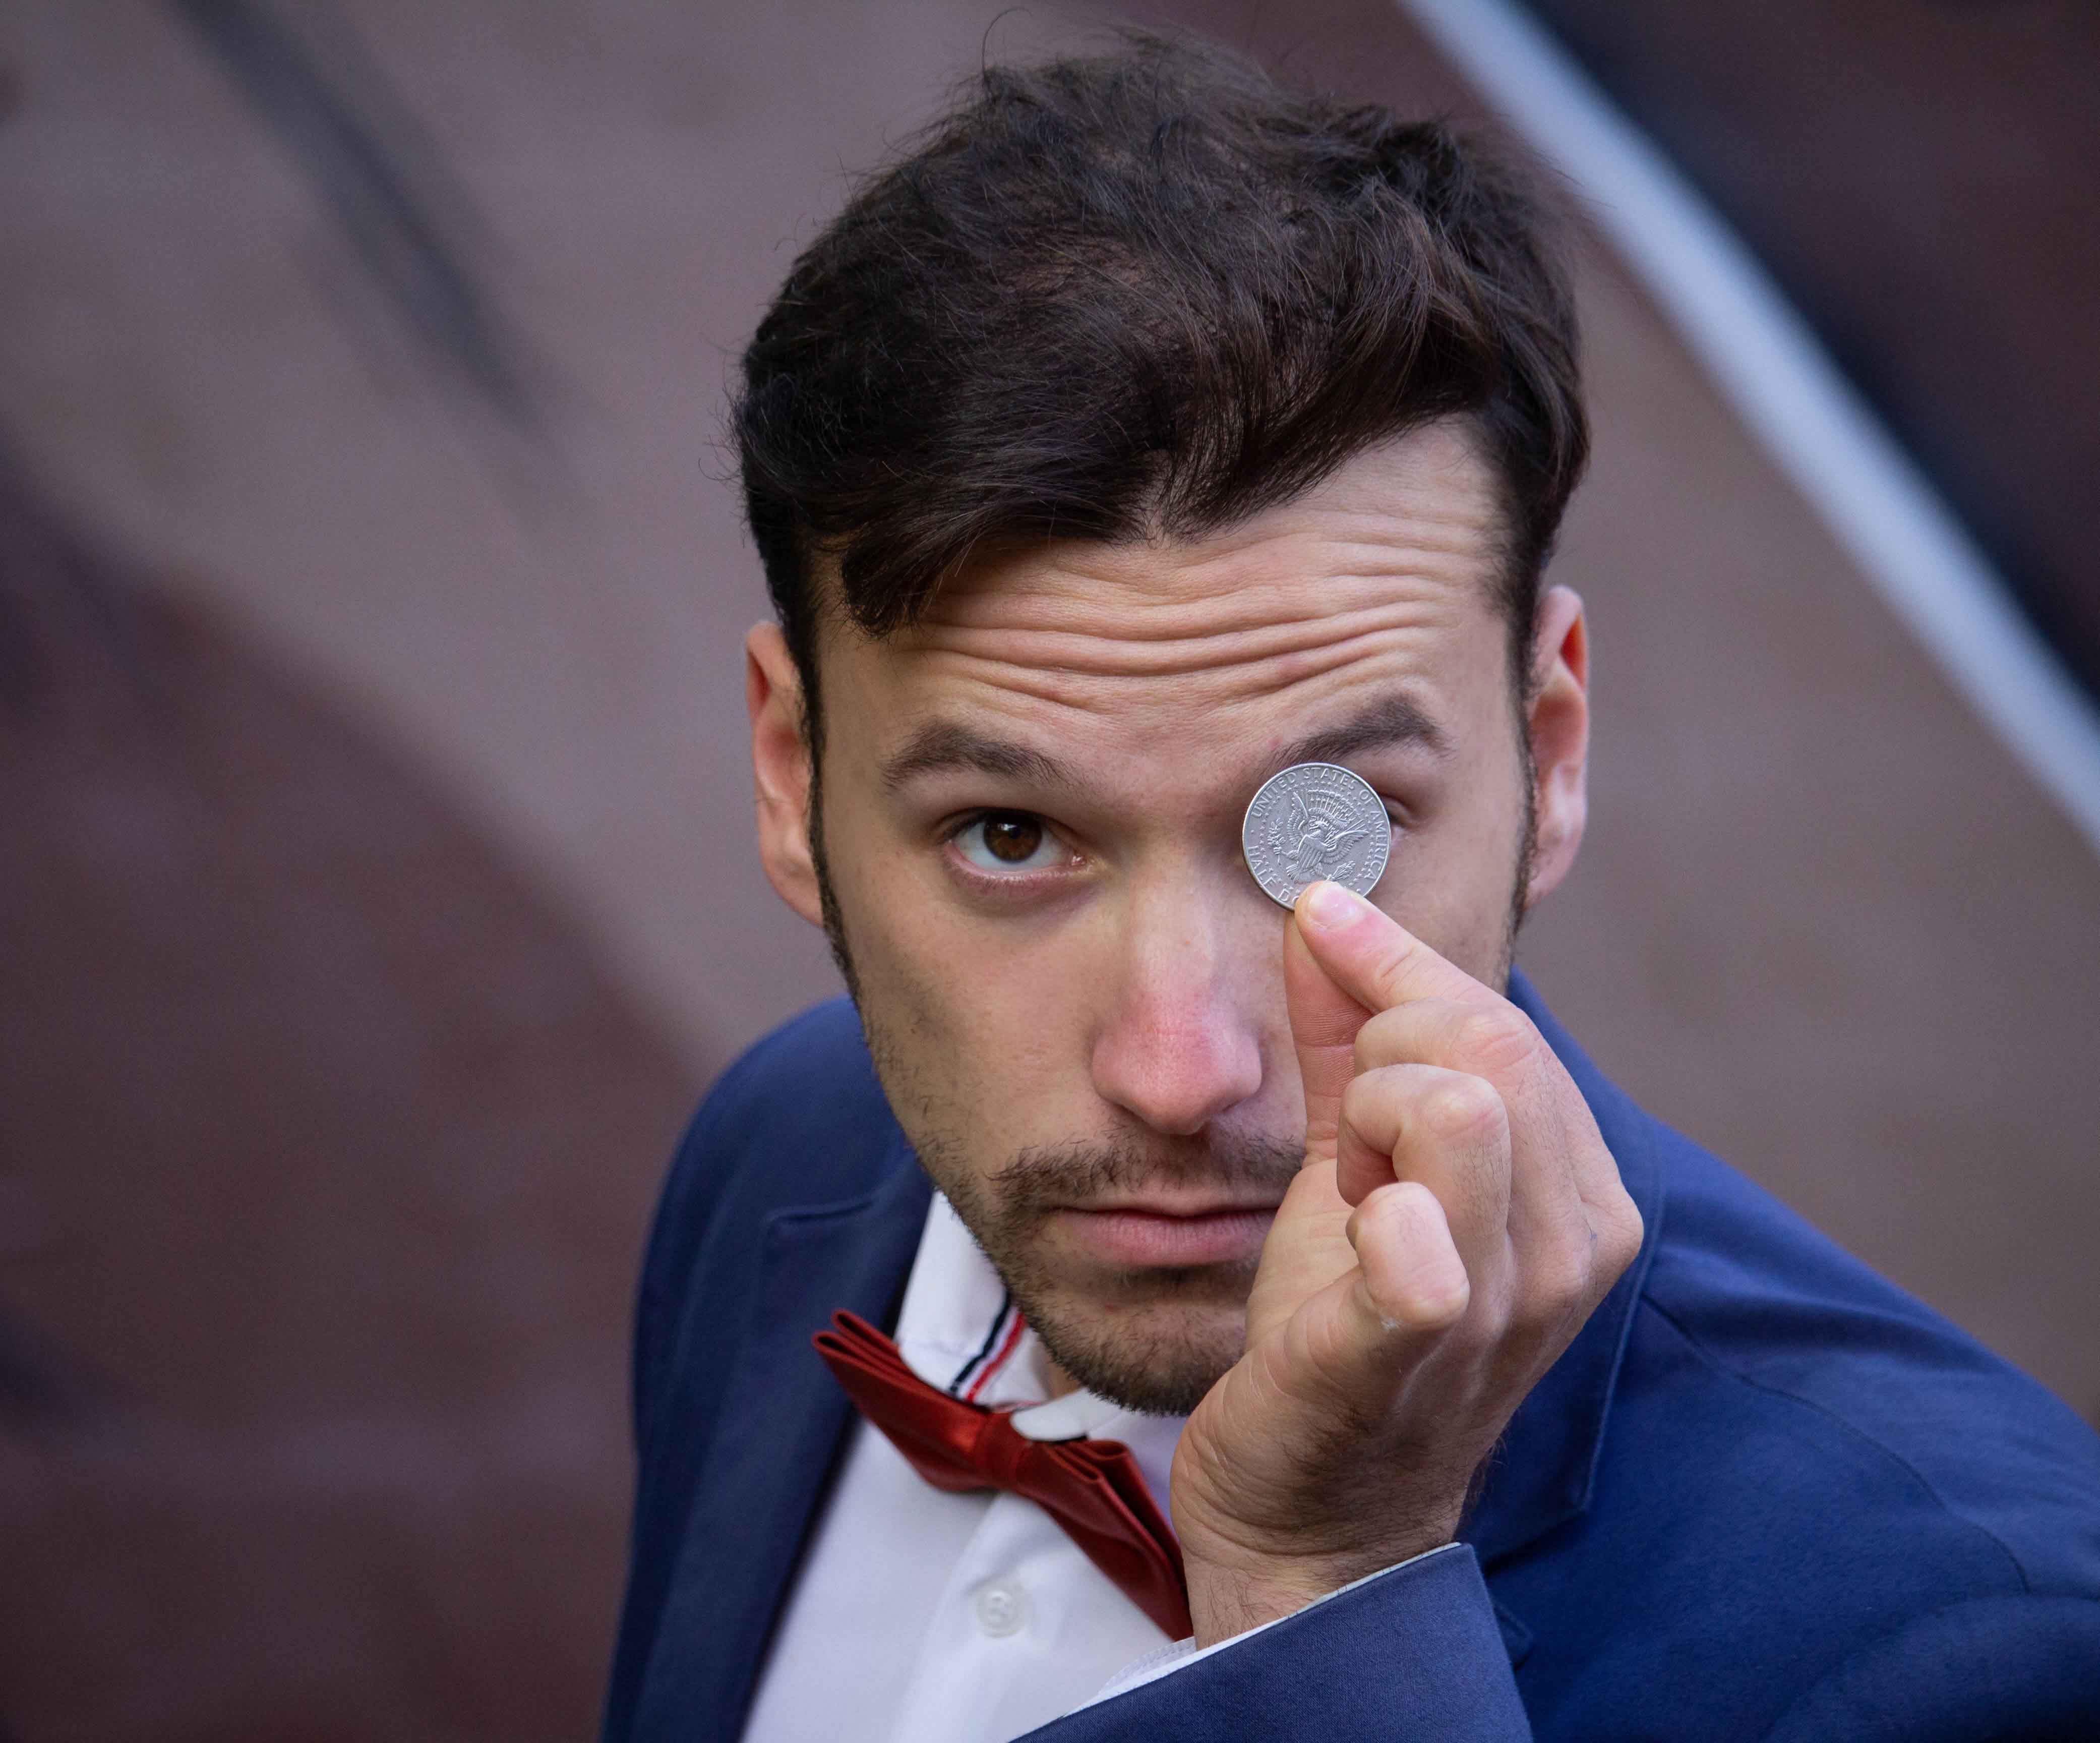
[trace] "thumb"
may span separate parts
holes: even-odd
[[[1357,1032],[1372,1013],[1338,984],[1312,953],[1295,911],[1286,927],[1283,966],[1287,1011],[1305,1099],[1307,1161],[1335,1161],[1342,1098],[1355,1073],[1354,1044]]]

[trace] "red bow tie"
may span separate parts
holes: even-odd
[[[1007,1413],[964,1401],[934,1387],[911,1370],[892,1340],[860,1317],[843,1311],[814,1340],[819,1353],[860,1413],[889,1438],[927,1482],[951,1493],[992,1488],[1016,1493],[1043,1506],[1099,1568],[1173,1640],[1193,1634],[1179,1542],[1152,1498],[1132,1453],[1121,1443],[1088,1440],[1030,1441],[1014,1427]]]

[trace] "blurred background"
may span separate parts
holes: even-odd
[[[1111,17],[1197,28],[1310,85],[1480,122],[1493,107],[1451,45],[1473,12],[1364,0],[1008,6],[1001,0],[682,5],[666,1],[22,0],[0,17],[0,1738],[105,1740],[575,1739],[593,1728],[625,1555],[627,1321],[641,1238],[670,1146],[710,1077],[760,1032],[836,987],[820,943],[770,897],[751,851],[739,644],[765,604],[717,435],[732,358],[791,259],[847,189],[983,60],[1089,45]],[[1555,568],[1591,605],[1598,716],[1591,838],[1575,878],[1527,929],[1520,958],[1560,1015],[1626,1088],[2095,1417],[2100,1416],[2100,853],[2078,792],[2039,784],[1775,453],[1612,236],[1617,197],[1567,163],[1594,215],[1579,259],[1598,447]],[[1542,0],[1521,17],[1726,220],[1974,540],[2088,723],[2100,673],[2100,12],[2073,1]],[[1551,153],[1555,122],[1510,113]]]

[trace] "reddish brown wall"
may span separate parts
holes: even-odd
[[[737,7],[286,7],[299,34],[228,48],[227,7],[80,9],[42,0],[0,24],[0,414],[14,449],[0,478],[0,1734],[64,1739],[575,1737],[592,1723],[623,1557],[626,1308],[647,1203],[680,1118],[730,1052],[833,984],[820,946],[772,902],[750,856],[737,642],[762,599],[712,438],[728,355],[841,184],[982,56],[1074,38],[1073,17],[955,1]],[[2100,1126],[2100,867],[1992,745],[1732,422],[1635,289],[1595,251],[1583,263],[1599,452],[1556,572],[1590,599],[1598,649],[1595,821],[1583,867],[1526,938],[1547,995],[1631,1088],[2096,1413],[2093,1130]],[[1305,76],[1413,104],[1464,101],[1386,6],[1366,0],[1213,9],[1180,8]],[[386,175],[351,182],[296,141],[280,54],[294,51],[384,152]]]

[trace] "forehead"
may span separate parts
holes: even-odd
[[[986,564],[944,593],[921,622],[877,640],[838,626],[827,630],[822,663],[827,714],[854,717],[878,756],[931,723],[1057,742],[1060,754],[1168,760],[1198,722],[1207,750],[1259,763],[1264,750],[1396,697],[1459,737],[1464,717],[1484,699],[1498,706],[1506,651],[1496,588],[1502,529],[1492,474],[1462,427],[1437,424],[1353,458],[1307,494],[1206,539],[1118,544],[1056,541]]]

